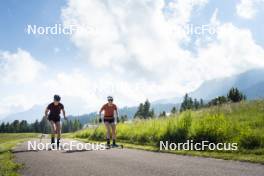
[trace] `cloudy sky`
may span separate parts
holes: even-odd
[[[113,95],[119,107],[135,105],[147,98],[153,101],[160,99],[181,96],[185,93],[194,90],[204,81],[217,78],[230,76],[251,69],[264,66],[264,25],[262,17],[264,16],[264,0],[224,0],[220,1],[206,0],[70,0],[63,1],[55,0],[24,0],[26,1],[12,0],[8,1],[1,1],[0,10],[0,107],[0,118],[8,114],[26,110],[35,105],[47,104],[55,93],[60,94],[70,114],[81,114],[98,109],[108,95]],[[58,33],[60,27],[66,30],[73,29],[71,34]],[[57,33],[49,29],[57,25]],[[33,33],[34,25],[37,32]]]

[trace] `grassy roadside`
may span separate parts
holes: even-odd
[[[260,155],[254,154],[259,152],[261,153],[264,151],[260,151],[256,150],[251,152],[242,151],[238,152],[228,152],[230,153],[224,152],[204,151],[178,151],[164,150],[160,151],[159,148],[160,147],[148,145],[133,144],[124,142],[118,142],[118,144],[122,144],[126,148],[143,150],[148,151],[156,152],[169,153],[183,155],[192,156],[203,157],[214,158],[218,159],[231,160],[247,162],[264,164],[264,155]],[[84,142],[89,143],[106,142],[104,141],[99,141],[86,139],[80,138],[75,138],[73,134],[67,134],[63,137],[70,138]]]
[[[0,133],[0,175],[3,176],[14,176],[18,175],[17,172],[17,171],[21,166],[21,165],[16,163],[12,160],[13,158],[13,156],[11,152],[11,149],[19,143],[23,142],[31,138],[33,138],[37,136],[37,134],[33,133]]]
[[[253,162],[261,163],[264,164],[264,100],[257,100],[253,101],[248,101],[237,103],[231,103],[195,110],[187,111],[166,117],[156,118],[143,120],[137,119],[134,120],[130,123],[121,123],[117,125],[117,138],[119,142],[122,141],[128,147],[154,151],[158,151],[158,148],[160,141],[168,141],[174,143],[181,143],[191,139],[196,142],[207,141],[211,143],[237,143],[238,149],[237,151],[225,150],[227,151],[165,151],[167,152],[188,155],[219,158]],[[102,141],[105,137],[105,127],[101,125],[97,128],[87,128],[68,135],[70,137],[92,141]]]
[[[246,153],[245,151],[239,152],[232,152],[228,153],[224,152],[204,151],[178,151],[164,150],[160,151],[159,148],[160,147],[148,145],[133,144],[124,142],[117,142],[120,144],[124,145],[125,148],[135,149],[156,152],[169,153],[183,155],[193,156],[211,158],[240,161],[247,162],[264,164],[264,155],[260,154],[261,155],[254,154],[258,152],[258,151],[258,150]],[[90,143],[97,142],[104,142],[106,141],[101,141],[91,140],[80,138],[76,138],[71,134],[66,134],[64,137],[70,138],[84,142],[88,143],[89,141]],[[259,151],[261,154],[263,151]]]

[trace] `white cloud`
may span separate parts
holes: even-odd
[[[0,81],[6,83],[28,83],[34,81],[38,76],[39,75],[41,70],[45,68],[45,66],[34,58],[32,57],[30,53],[22,49],[18,49],[16,53],[11,53],[7,51],[0,51]]]
[[[259,4],[264,2],[264,0],[239,0],[241,1],[237,4],[236,9],[237,15],[241,17],[241,18],[248,19],[252,19],[256,16],[258,9],[257,9]]]
[[[151,85],[147,82],[142,81],[137,83],[132,86],[130,82],[115,78],[109,75],[105,75],[102,77],[94,78],[86,72],[78,70],[74,70],[68,73],[62,72],[57,74],[55,78],[49,80],[44,83],[45,94],[53,95],[54,93],[59,94],[63,97],[62,100],[68,104],[72,105],[69,108],[72,113],[84,113],[88,111],[92,111],[97,110],[102,104],[106,102],[106,97],[110,95],[114,96],[114,97],[120,106],[132,106],[139,103],[140,101],[144,101],[147,97],[151,97],[159,92],[160,87],[158,87],[155,85]],[[144,90],[151,88],[149,87],[153,87],[147,92]],[[79,103],[76,102],[79,101]]]
[[[208,80],[220,77],[227,77],[236,74],[241,73],[247,70],[259,67],[264,67],[264,61],[263,59],[264,55],[264,51],[262,47],[256,44],[251,33],[250,29],[245,29],[239,28],[235,26],[231,23],[221,23],[218,18],[218,9],[216,9],[212,16],[210,20],[210,24],[214,27],[216,31],[216,35],[214,40],[207,43],[206,47],[201,46],[197,46],[198,50],[198,54],[197,59],[200,70],[201,68],[200,75],[202,75],[202,80]],[[211,74],[205,74],[209,72]]]
[[[13,53],[6,51],[0,51],[0,87],[1,91],[0,94],[1,98],[0,103],[0,115],[2,116],[7,114],[22,111],[31,108],[33,105],[38,103],[39,96],[38,93],[38,89],[35,89],[34,83],[41,84],[35,81],[41,77],[42,71],[46,68],[45,65],[40,62],[36,59],[27,51],[22,49],[18,49],[17,52]]]
[[[37,61],[26,51],[19,49],[17,53],[1,52],[0,59],[1,63],[0,78],[1,82],[29,83],[27,88],[16,94],[18,99],[7,98],[3,100],[18,103],[13,105],[25,108],[37,102],[41,104],[49,102],[53,94],[57,93],[61,95],[70,114],[80,114],[98,109],[108,95],[113,95],[118,105],[123,106],[135,105],[147,98],[153,100],[181,95],[198,87],[203,81],[231,75],[245,71],[249,69],[264,66],[264,51],[262,47],[256,44],[251,34],[250,30],[238,28],[233,23],[222,23],[218,18],[218,9],[215,10],[209,23],[217,29],[217,33],[213,36],[207,36],[211,39],[206,41],[206,45],[196,42],[195,49],[197,53],[193,53],[190,49],[181,47],[184,43],[193,42],[184,31],[183,26],[191,22],[191,16],[206,4],[207,0],[172,1],[168,3],[162,0],[137,0],[117,1],[89,0],[85,1],[77,0],[69,0],[68,4],[62,11],[62,19],[65,24],[71,24],[79,26],[78,30],[70,39],[80,51],[82,57],[88,62],[86,70],[84,65],[80,70],[64,71],[59,71],[42,79],[41,82],[34,81],[45,66]],[[0,105],[0,112],[6,109],[4,101]],[[7,107],[13,107],[11,102]],[[198,41],[204,36],[198,37]]]
[[[264,64],[262,59],[264,55],[263,49],[255,43],[250,31],[246,29],[239,29],[231,23],[222,23],[217,19],[218,9],[212,15],[211,24],[218,29],[215,37],[210,39],[206,46],[199,45],[199,41],[196,47],[197,53],[195,56],[190,50],[181,48],[183,42],[190,42],[190,37],[183,32],[183,26],[189,23],[194,11],[203,7],[207,2],[206,0],[174,1],[167,3],[162,0],[153,1],[149,0],[136,0],[123,2],[119,1],[93,1],[69,0],[67,7],[62,10],[62,18],[65,24],[74,24],[78,26],[93,26],[96,31],[94,34],[88,33],[83,30],[78,31],[71,37],[71,41],[78,47],[88,61],[91,70],[97,73],[91,78],[94,83],[106,74],[115,81],[115,85],[125,81],[131,88],[138,82],[143,82],[144,85],[154,85],[156,93],[149,87],[140,92],[132,89],[130,98],[135,100],[139,94],[154,99],[173,96],[189,91],[193,90],[201,83],[205,80],[228,76],[260,66]]]
[[[12,95],[2,96],[2,98],[0,101],[0,114],[3,115],[3,114],[5,115],[11,113],[17,112],[18,111],[22,111],[31,108],[36,102],[33,101],[32,96],[23,94],[14,94]]]
[[[208,3],[208,0],[183,0],[185,1],[179,0],[171,0],[173,1],[169,1],[167,8],[166,6],[167,13],[172,19],[176,24],[184,25],[189,22],[192,15],[193,9],[198,9],[196,8],[202,7]]]
[[[199,51],[199,56],[198,60],[201,68],[209,74],[204,73],[204,79],[210,79],[221,76],[222,77],[230,76],[239,73],[243,72],[249,69],[260,67],[264,67],[264,62],[263,58],[264,56],[264,52],[263,48],[257,45],[253,39],[250,31],[246,29],[240,29],[236,27],[230,23],[226,23],[218,26],[218,31],[216,40],[210,44],[205,48],[201,48]]]
[[[75,45],[88,54],[89,62],[98,68],[105,68],[110,69],[118,73],[122,73],[133,70],[141,75],[143,70],[145,75],[155,72],[156,68],[163,62],[164,57],[164,53],[167,53],[166,59],[170,58],[172,61],[175,54],[181,56],[188,54],[179,49],[178,45],[181,40],[187,39],[187,36],[182,35],[182,25],[188,22],[193,7],[206,2],[205,0],[174,1],[166,4],[161,0],[156,1],[142,0],[128,1],[124,4],[119,1],[112,1],[107,3],[104,1],[75,1],[69,1],[69,6],[62,11],[62,16],[65,24],[75,24],[78,26],[93,26],[96,30],[96,34],[92,35],[83,30],[77,31],[71,38]],[[162,11],[165,9],[172,12],[165,15]],[[175,32],[181,31],[180,36],[171,32],[175,30]],[[176,20],[177,15],[180,15],[180,20]]]
[[[174,29],[181,29],[176,31],[183,30],[182,24],[189,22],[191,12],[194,6],[198,6],[207,2],[205,0],[189,1],[182,3],[184,1],[174,1],[168,4],[161,0],[156,1],[142,0],[128,1],[124,4],[118,1],[112,1],[107,3],[104,1],[80,1],[69,1],[68,6],[62,10],[62,17],[65,24],[74,24],[78,26],[93,26],[96,30],[96,34],[92,35],[82,30],[76,32],[71,39],[76,46],[83,52],[86,53],[86,57],[91,65],[96,69],[100,71],[106,70],[115,76],[126,75],[120,77],[134,81],[143,80],[158,82],[163,81],[163,83],[170,84],[164,78],[171,74],[174,79],[173,84],[177,88],[178,83],[191,78],[191,74],[181,74],[182,70],[189,69],[188,62],[194,62],[189,60],[190,52],[180,48],[180,43],[189,37],[185,35],[172,33]],[[177,13],[181,16],[179,21],[175,21]],[[162,13],[165,9],[172,13]],[[176,90],[182,93],[183,88]]]
[[[58,94],[62,96],[62,101],[66,103],[64,104],[68,104],[68,105],[67,109],[72,113],[77,114],[82,113],[80,114],[85,113],[98,109],[98,104],[99,106],[101,102],[102,104],[102,99],[101,95],[97,94],[97,88],[93,81],[90,78],[90,76],[85,74],[85,72],[82,72],[78,70],[73,70],[73,71],[69,73],[61,72],[57,73],[56,76],[51,79],[47,80],[44,84],[44,87],[46,91],[46,94],[48,94],[51,96],[55,94]]]

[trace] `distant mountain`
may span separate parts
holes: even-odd
[[[256,84],[249,87],[245,89],[242,89],[242,92],[246,94],[248,99],[259,99],[264,98],[264,82],[260,82]]]
[[[202,98],[206,101],[210,100],[218,96],[225,95],[226,95],[230,88],[235,87],[239,88],[247,97],[249,99],[257,99],[264,98],[264,68],[262,69],[256,69],[250,70],[240,74],[229,77],[217,79],[206,81],[197,89],[189,94],[191,97],[199,99]],[[158,100],[152,103],[155,104],[169,104],[171,103],[179,105],[182,101],[183,100],[183,96],[181,97],[177,97],[165,99]]]
[[[92,122],[96,117],[97,112],[96,114],[96,112],[91,112],[93,113],[85,114],[78,116],[70,115],[66,117],[70,120],[78,119],[79,120],[81,124],[84,124]]]
[[[157,100],[152,103],[153,105],[168,104],[175,104],[173,105],[178,104],[180,104],[182,101],[183,97],[176,97],[172,98],[164,99]]]
[[[8,116],[5,117],[0,121],[5,122],[13,122],[15,120],[26,120],[30,123],[34,122],[37,118],[39,120],[43,117],[44,113],[45,106],[37,105],[34,106],[28,110],[26,111],[16,113],[8,115]]]
[[[119,109],[119,114],[120,116],[125,115],[127,115],[129,119],[133,118],[135,113],[136,113],[137,109],[137,107],[135,106],[131,107],[124,107]]]
[[[226,95],[230,88],[235,87],[236,87],[244,93],[245,93],[248,99],[251,99],[264,98],[264,69],[254,69],[234,76],[220,79],[216,79],[204,82],[198,89],[193,92],[190,93],[190,96],[196,98],[202,98],[206,100],[209,100],[216,97],[217,96]]]
[[[154,108],[155,114],[158,115],[163,111],[170,112],[173,107],[176,106],[178,108],[179,108],[179,104],[154,104],[150,106],[152,107],[150,108]],[[72,119],[79,119],[79,121],[83,124],[89,123],[93,121],[97,114],[96,112],[94,112],[80,116],[70,116],[67,118]],[[135,107],[124,107],[119,109],[119,116],[126,115],[127,115],[129,119],[131,119],[133,118],[135,113],[136,113],[138,107],[134,106]]]
[[[198,99],[202,98],[206,101],[221,95],[226,95],[228,91],[231,87],[236,87],[240,89],[246,95],[248,99],[255,99],[264,98],[264,69],[254,69],[234,76],[225,78],[217,79],[206,81],[196,90],[188,94],[192,97]],[[38,119],[40,120],[42,117],[44,112],[45,106],[37,105],[26,111],[9,115],[2,119],[1,121],[7,122],[11,122],[15,120],[26,120],[31,123]],[[183,97],[176,97],[172,98],[164,99],[152,102],[151,105],[157,115],[163,111],[170,112],[173,106],[179,107]],[[70,120],[76,118],[80,120],[82,124],[88,123],[92,121],[96,115],[96,112],[91,112],[91,113],[78,116],[69,116]],[[132,118],[137,110],[137,106],[132,107],[126,107],[119,109],[120,115],[126,115],[130,118]]]
[[[155,114],[158,115],[162,112],[164,111],[167,112],[171,112],[172,108],[175,107],[178,109],[179,109],[180,105],[179,103],[168,103],[164,104],[152,104],[151,106],[154,110]]]
[[[174,106],[178,108],[179,106],[179,104],[168,103],[160,104],[162,103],[158,104],[153,102],[151,102],[151,108],[153,108],[156,115],[158,115],[162,112],[164,111],[168,112],[172,111],[171,110]],[[133,107],[126,107],[119,109],[119,112],[120,116],[123,115],[127,115],[129,119],[133,118],[138,108],[139,107],[135,106]]]
[[[29,123],[33,123],[36,119],[41,120],[44,114],[44,112],[45,106],[36,105],[29,109],[29,110],[17,113],[11,114],[2,119],[1,122],[12,122],[15,120],[27,120]],[[96,118],[97,112],[91,112],[91,113],[80,115],[69,115],[68,118],[69,120],[77,119],[83,124],[89,123],[91,122]],[[154,108],[154,110],[157,115],[163,111],[170,112],[173,106],[179,107],[175,104],[154,104],[150,107],[153,108]],[[124,107],[119,109],[119,114],[120,116],[125,115],[127,115],[129,119],[132,119],[137,110],[137,107],[135,106],[133,107]]]

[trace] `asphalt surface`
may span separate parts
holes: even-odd
[[[79,151],[74,148],[70,151],[64,150],[53,151],[49,150],[39,151],[27,151],[28,143],[23,143],[14,149],[15,156],[15,160],[20,163],[24,164],[24,168],[19,171],[23,176],[264,176],[264,165],[244,162],[233,161],[229,161],[217,159],[197,157],[185,156],[171,154],[151,152],[139,150],[127,149],[117,149],[97,150]],[[69,143],[71,141],[62,141],[65,143]],[[44,143],[49,141],[43,140]],[[36,142],[40,142],[38,139]]]

